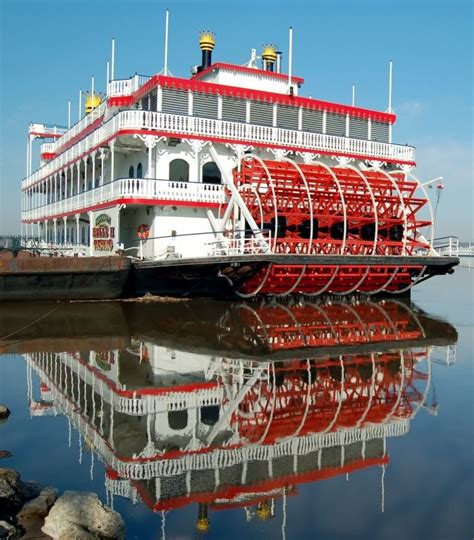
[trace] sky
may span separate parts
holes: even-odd
[[[163,67],[165,9],[170,8],[169,67],[174,76],[189,77],[191,66],[201,63],[197,41],[200,30],[213,30],[217,36],[213,60],[241,64],[249,60],[251,47],[260,50],[264,43],[275,43],[283,51],[283,71],[287,71],[288,27],[293,26],[293,73],[306,79],[300,94],[335,102],[351,104],[352,84],[356,84],[356,106],[382,110],[387,108],[389,59],[394,62],[393,107],[398,119],[393,131],[393,142],[417,147],[417,175],[423,181],[443,175],[445,188],[441,193],[437,211],[436,236],[455,235],[466,241],[474,241],[473,150],[473,4],[469,1],[406,0],[342,1],[254,1],[104,0],[0,0],[0,234],[20,233],[20,182],[25,175],[27,127],[30,122],[67,125],[67,101],[72,100],[73,123],[77,120],[79,89],[88,90],[94,75],[97,90],[104,90],[112,36],[116,39],[116,78],[127,78],[136,72],[149,75],[159,72]],[[434,206],[437,193],[431,190]]]

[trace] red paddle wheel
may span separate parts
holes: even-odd
[[[322,163],[310,164],[297,164],[291,160],[279,161],[264,161],[253,157],[242,160],[239,170],[234,170],[234,182],[253,218],[260,228],[269,232],[271,249],[275,254],[368,256],[415,255],[418,251],[430,248],[419,232],[422,227],[429,226],[431,222],[417,217],[421,209],[428,203],[427,199],[414,196],[420,184],[401,172],[387,173],[381,170],[362,171],[350,166],[330,168]],[[371,294],[384,290],[398,292],[410,286],[413,278],[421,274],[423,267],[414,262],[405,266],[389,265],[370,266],[359,261],[351,265],[275,265],[267,265],[261,268],[241,285],[238,290],[242,295],[265,294],[285,295],[296,292],[313,295],[329,292],[340,294],[347,294],[356,290]]]
[[[358,427],[412,416],[416,405],[423,402],[423,393],[418,386],[419,381],[426,385],[427,375],[416,368],[426,356],[426,351],[405,351],[399,350],[381,353],[346,355],[338,357],[328,357],[319,361],[302,360],[284,364],[277,362],[270,367],[268,380],[259,380],[251,387],[233,415],[232,423],[237,427],[241,439],[254,444],[271,444],[283,438],[307,435],[311,433],[323,433],[334,432],[341,428]]]

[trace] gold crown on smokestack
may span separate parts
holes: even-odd
[[[277,56],[276,52],[276,48],[274,45],[268,44],[263,46],[262,57],[263,60],[272,64],[275,63]]]
[[[215,35],[213,32],[207,31],[203,31],[200,35],[199,44],[202,51],[211,51],[214,49],[215,43]]]

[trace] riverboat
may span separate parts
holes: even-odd
[[[415,177],[415,148],[393,143],[392,135],[395,120],[390,97],[387,112],[331,102],[301,95],[304,80],[292,73],[292,33],[290,29],[288,73],[282,73],[282,52],[267,44],[259,56],[254,48],[244,65],[211,60],[216,38],[212,32],[202,32],[199,42],[203,59],[188,78],[173,77],[167,68],[153,76],[136,75],[126,79],[115,78],[114,48],[104,96],[91,89],[85,101],[85,114],[73,127],[63,128],[31,123],[28,135],[27,177],[22,181],[22,234],[24,248],[34,247],[46,254],[58,252],[81,256],[125,255],[133,258],[132,294],[165,294],[193,296],[237,295],[244,298],[259,295],[291,295],[408,293],[412,286],[434,275],[450,273],[459,260],[455,257],[439,257],[433,247],[434,216],[425,183]],[[32,171],[33,140],[42,138],[39,169]]]

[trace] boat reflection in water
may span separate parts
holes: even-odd
[[[243,506],[247,519],[271,517],[276,512],[275,500],[282,498],[285,513],[287,496],[296,495],[298,484],[318,481],[370,467],[380,467],[382,478],[382,511],[384,506],[383,477],[388,462],[387,439],[407,435],[411,421],[422,407],[435,414],[437,406],[432,389],[432,364],[442,351],[447,363],[453,362],[457,337],[454,328],[398,301],[385,300],[326,303],[260,304],[185,303],[121,307],[129,332],[112,338],[88,336],[86,341],[61,342],[69,352],[59,352],[51,339],[53,352],[26,352],[29,375],[29,396],[31,415],[64,414],[106,468],[105,481],[109,501],[118,496],[142,502],[154,511],[166,511],[196,503],[198,531],[205,532],[210,526],[213,511]],[[41,397],[33,398],[32,371],[41,379]]]

